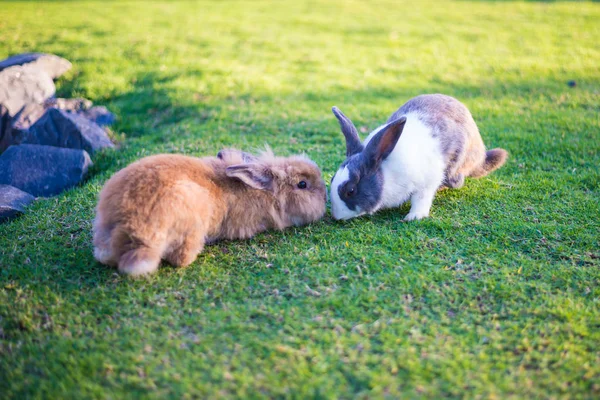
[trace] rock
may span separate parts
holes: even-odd
[[[52,78],[58,77],[72,66],[68,61],[54,55],[41,53],[27,53],[8,58],[0,62],[0,154],[10,146],[20,144],[36,144],[79,149],[92,153],[100,149],[114,146],[107,134],[100,126],[113,124],[116,117],[104,107],[92,107],[92,102],[82,98],[70,99],[54,98],[55,88]]]
[[[46,111],[43,105],[36,104],[26,104],[12,119],[6,111],[6,124],[0,124],[0,154],[11,145],[20,144],[27,133],[27,131]],[[2,113],[2,106],[0,106],[0,116]]]
[[[28,130],[32,126],[43,116],[47,109],[43,105],[37,104],[27,104],[13,117],[12,121],[12,129],[22,131]]]
[[[25,211],[25,207],[35,200],[33,196],[19,189],[9,185],[0,185],[0,222],[4,222],[17,216]]]
[[[81,98],[73,98],[69,99],[61,98],[50,98],[43,104],[47,108],[57,108],[62,110],[71,111],[80,111],[87,110],[91,108],[93,103],[89,100]]]
[[[106,126],[111,125],[116,121],[115,115],[110,112],[106,107],[102,106],[95,106],[83,111],[83,115],[90,120],[101,126]]]
[[[21,65],[33,62],[41,57],[46,53],[24,53],[9,57],[1,61],[0,62],[0,71],[9,67],[17,65]]]
[[[46,108],[56,108],[62,110],[76,112],[98,125],[103,126],[112,125],[116,119],[115,115],[109,111],[105,106],[93,106],[93,103],[89,100],[81,98],[66,99],[62,98],[52,98],[47,100],[44,104]]]
[[[46,109],[45,106],[56,105],[66,108],[76,109],[84,106],[88,100],[80,99],[52,99],[56,100],[65,100],[58,103],[49,100],[44,105],[36,104],[29,104],[25,106],[11,119],[7,110],[0,105],[0,154],[11,145],[26,144],[37,144],[61,147],[85,149],[88,153],[92,153],[100,149],[114,146],[107,134],[97,123],[89,119],[93,117],[103,123],[113,122],[114,116],[104,107],[93,107],[87,110],[76,112],[69,112],[54,108]]]
[[[116,119],[115,115],[110,112],[105,106],[93,106],[93,103],[89,100],[81,98],[63,99],[65,98],[52,98],[47,100],[43,105],[47,108],[56,108],[61,110],[78,112],[93,122],[101,126],[105,126],[113,124]]]
[[[97,151],[106,148],[110,148],[114,146],[107,134],[100,126],[84,117],[83,115],[54,108],[49,108],[46,113],[29,128],[20,141],[21,144],[36,144],[53,146],[76,149],[83,149],[92,154]]]
[[[16,115],[26,104],[42,104],[49,98],[55,94],[55,87],[51,77],[47,73],[31,64],[21,66],[13,66],[0,71],[0,104],[6,108],[11,117]]]
[[[32,65],[46,73],[50,78],[55,79],[62,75],[72,67],[72,64],[67,60],[52,54],[38,53],[25,53],[10,57],[0,62],[0,71],[13,66],[18,66],[27,64]]]
[[[10,135],[12,120],[7,108],[0,103],[0,155],[11,143],[11,135]]]
[[[85,176],[89,167],[92,163],[87,151],[47,146],[25,145],[11,146],[0,156],[0,184],[10,185],[22,190],[36,197],[46,197],[55,195],[78,184]]]

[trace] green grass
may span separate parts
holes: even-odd
[[[0,10],[0,58],[19,52],[46,51],[72,60],[74,68],[57,82],[60,97],[86,97],[118,113],[119,121],[112,129],[121,147],[95,156],[89,180],[59,197],[37,201],[25,216],[0,226],[0,390],[3,398],[116,398],[135,394],[143,397],[440,398],[597,398],[600,394],[600,45],[600,4],[580,2],[449,1],[445,2],[343,1],[75,2],[3,1]],[[460,98],[471,110],[488,146],[507,148],[512,156],[505,167],[485,179],[469,180],[462,190],[441,192],[435,199],[431,219],[402,224],[407,206],[341,224],[329,218],[307,227],[260,235],[249,241],[224,242],[208,247],[192,266],[181,270],[165,267],[149,279],[131,280],[93,261],[90,227],[98,191],[113,172],[146,155],[167,152],[212,156],[225,145],[253,150],[268,142],[278,154],[305,152],[321,166],[328,181],[344,157],[343,138],[329,107],[339,105],[361,128],[374,128],[413,95],[439,91]]]

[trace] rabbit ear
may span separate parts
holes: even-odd
[[[227,149],[223,149],[218,152],[217,157],[220,159],[224,160],[228,159],[232,159],[237,156],[245,163],[256,162],[258,159],[257,157],[249,153],[240,150],[228,148]]]
[[[403,131],[406,121],[406,117],[402,117],[389,123],[380,130],[368,143],[363,153],[363,156],[366,161],[366,165],[369,170],[372,170],[378,168],[381,162],[388,157],[395,147]]]
[[[263,165],[256,163],[249,163],[245,164],[235,165],[227,167],[225,171],[227,176],[229,177],[238,179],[248,186],[255,189],[273,191],[273,175],[269,169]]]
[[[349,157],[353,155],[362,151],[363,147],[361,142],[356,128],[350,119],[343,114],[336,106],[332,107],[332,111],[338,120],[343,134],[344,134],[346,141],[346,156]]]

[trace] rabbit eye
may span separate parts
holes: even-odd
[[[349,189],[346,193],[347,196],[349,197],[353,196],[355,192],[355,188],[353,187]]]
[[[305,189],[307,187],[307,183],[304,181],[300,181],[297,185],[298,188],[301,189]]]

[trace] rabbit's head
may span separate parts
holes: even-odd
[[[257,157],[246,155],[244,163],[227,166],[226,171],[227,176],[238,179],[251,188],[270,193],[280,211],[279,213],[285,226],[298,226],[313,222],[321,218],[326,210],[326,187],[319,168],[316,164],[305,156],[275,157],[271,151],[267,150]],[[252,190],[247,195],[252,196]]]
[[[336,106],[331,109],[338,120],[346,141],[346,158],[333,178],[331,183],[330,194],[332,210],[332,214],[335,219],[348,219],[375,211],[382,202],[382,196],[384,179],[382,164],[394,149],[401,135],[407,118],[403,117],[386,124],[374,130],[369,136],[364,146],[361,142],[357,130],[351,120],[342,113]]]

